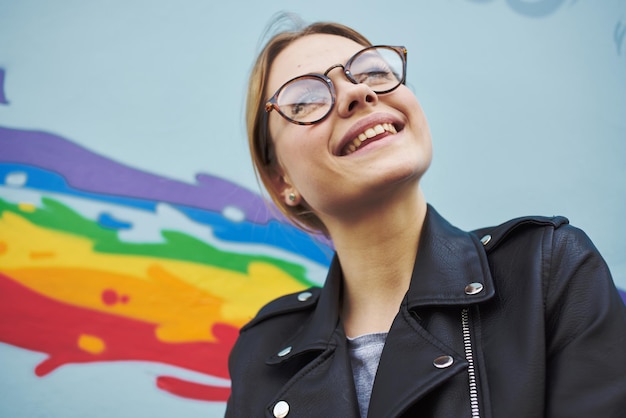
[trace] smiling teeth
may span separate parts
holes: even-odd
[[[354,152],[368,139],[370,139],[385,132],[388,132],[392,134],[396,134],[397,132],[394,126],[390,123],[382,123],[384,124],[379,124],[372,127],[359,134],[356,138],[347,145],[346,144],[344,155],[348,155]]]

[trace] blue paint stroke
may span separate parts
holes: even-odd
[[[195,208],[172,205],[192,220],[204,225],[210,225],[216,237],[231,242],[261,244],[273,246],[294,253],[300,254],[313,261],[325,266],[329,265],[332,257],[333,251],[328,244],[315,239],[296,227],[276,220],[271,220],[263,225],[250,222],[230,222],[220,214]]]
[[[119,230],[127,230],[132,228],[132,223],[122,221],[117,219],[112,215],[108,213],[101,213],[98,218],[98,223],[103,227],[108,229]]]
[[[260,224],[248,221],[232,221],[217,212],[187,206],[167,203],[172,207],[181,212],[189,218],[203,225],[210,227],[217,238],[225,241],[239,243],[249,243],[270,246],[301,255],[306,258],[325,266],[329,265],[332,257],[332,250],[328,244],[312,237],[291,225],[274,219],[264,224]],[[23,164],[0,163],[0,184],[11,175],[18,173],[25,175],[25,181],[19,187],[61,194],[154,212],[159,202],[106,194],[101,194],[90,192],[85,192],[69,186],[64,177],[56,173],[36,167]],[[104,219],[100,216],[99,222],[106,227],[121,226],[120,221],[114,222],[113,218]]]
[[[196,174],[196,184],[191,184],[143,171],[127,165],[119,163],[105,156],[97,154],[88,149],[61,136],[43,131],[23,130],[8,128],[0,126],[0,162],[23,164],[48,170],[61,175],[70,186],[83,191],[107,195],[121,196],[159,202],[165,202],[220,212],[233,207],[244,213],[247,219],[259,223],[264,223],[275,217],[262,197],[226,179],[206,174]]]
[[[0,184],[4,184],[4,179],[15,173],[24,173],[26,176],[26,182],[20,187],[24,187],[56,193],[60,193],[87,199],[95,200],[125,206],[156,212],[156,202],[134,198],[85,192],[69,186],[65,178],[56,173],[36,167],[23,164],[0,163]]]

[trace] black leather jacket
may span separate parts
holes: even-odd
[[[562,218],[526,217],[471,233],[454,228],[429,206],[422,234],[410,288],[389,331],[372,391],[368,417],[485,417],[514,418],[555,417],[616,418],[626,416],[626,309],[615,288],[607,266],[587,236]],[[333,261],[324,287],[283,297],[267,305],[242,331],[229,361],[232,389],[225,417],[359,417],[359,413],[345,335],[339,320],[341,273],[337,259]]]

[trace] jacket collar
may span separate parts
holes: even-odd
[[[409,290],[406,297],[408,310],[424,306],[438,306],[469,305],[487,300],[493,296],[495,292],[485,252],[476,236],[452,226],[429,205],[423,227]],[[310,322],[284,346],[290,348],[290,352],[281,356],[274,355],[268,359],[267,364],[278,364],[309,351],[326,349],[331,343],[333,334],[340,325],[339,319],[342,290],[342,272],[336,254],[330,266],[326,280]]]
[[[424,306],[438,306],[469,305],[487,300],[493,296],[495,291],[485,251],[482,244],[475,235],[461,230],[450,224],[429,205],[421,236],[409,290],[407,294],[408,305],[409,309]]]
[[[278,364],[288,360],[306,352],[320,350],[325,350],[328,346],[333,333],[337,330],[338,325],[342,328],[339,322],[342,290],[342,277],[341,268],[337,256],[335,255],[329,269],[325,284],[321,292],[315,309],[309,322],[302,327],[301,331],[283,345],[289,351],[287,354],[281,353],[277,353],[273,355],[267,360],[267,364]]]

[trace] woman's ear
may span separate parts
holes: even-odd
[[[301,203],[301,196],[293,185],[287,174],[284,173],[283,169],[279,167],[275,167],[272,171],[270,178],[273,190],[276,196],[280,196],[280,200],[288,206],[295,207]]]

